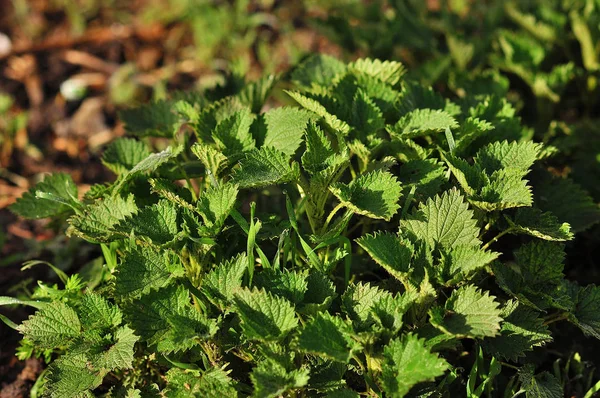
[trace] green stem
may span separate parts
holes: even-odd
[[[344,207],[344,205],[343,203],[339,203],[331,212],[328,216],[322,228],[322,232],[325,232],[327,229],[330,223],[335,215],[340,209]]]
[[[564,320],[568,318],[568,313],[566,312],[560,312],[558,313],[552,314],[547,317],[544,321],[543,325],[548,325],[552,323]]]
[[[501,232],[493,238],[481,248],[484,250],[486,250],[491,245],[497,241],[503,236],[511,232],[512,232],[512,228],[509,228]]]

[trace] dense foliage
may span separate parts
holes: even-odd
[[[2,316],[2,320],[24,334],[18,356],[44,355],[50,365],[44,376],[46,394],[57,397],[104,395],[115,396],[351,396],[450,396],[513,395],[522,390],[532,397],[561,396],[563,384],[555,375],[536,367],[535,350],[551,342],[555,325],[569,322],[588,336],[600,338],[600,287],[580,285],[564,277],[565,243],[600,220],[600,211],[587,192],[572,180],[552,173],[552,161],[562,155],[557,147],[534,142],[502,91],[448,99],[426,86],[406,78],[401,63],[362,58],[347,65],[326,55],[311,56],[280,81],[275,75],[235,88],[219,87],[202,95],[188,94],[130,110],[121,115],[134,138],[120,138],[105,150],[102,161],[117,177],[114,183],[93,186],[81,200],[70,175],[51,174],[12,206],[13,211],[26,218],[68,218],[67,234],[100,245],[104,258],[90,278],[58,272],[61,285],[40,284],[29,301],[0,297],[0,305],[21,304],[34,306],[38,311],[19,326]],[[273,91],[289,105],[273,106],[272,88],[285,87],[285,92]],[[150,142],[162,150],[152,153]]]

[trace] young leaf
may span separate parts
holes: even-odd
[[[376,233],[372,235],[365,235],[355,241],[382,267],[389,273],[400,281],[405,282],[410,271],[410,264],[414,250],[414,248],[410,241],[403,239],[395,234],[386,232],[382,233]]]
[[[127,235],[132,232],[137,236],[147,237],[152,243],[160,245],[168,243],[174,240],[178,234],[177,209],[173,203],[165,200],[160,200],[159,202],[151,206],[144,207],[135,214],[127,217],[115,226],[115,230]]]
[[[117,329],[114,333],[114,343],[104,351],[98,354],[90,354],[90,361],[96,366],[107,370],[126,369],[131,368],[134,357],[134,345],[139,339],[139,337],[135,335],[133,330],[126,326]]]
[[[353,351],[359,350],[360,346],[352,337],[353,334],[352,327],[339,317],[333,316],[326,312],[317,314],[301,331],[297,339],[297,346],[301,351],[321,356],[333,360],[344,363],[348,363]]]
[[[286,299],[274,296],[263,290],[256,290],[242,289],[234,295],[235,308],[242,321],[242,329],[245,335],[250,339],[263,341],[278,340],[285,336],[288,332],[296,327],[298,323],[292,304]]]
[[[354,72],[360,72],[376,78],[389,85],[393,86],[399,83],[402,77],[407,72],[401,63],[393,61],[382,61],[378,59],[362,58],[348,64],[348,69]]]
[[[75,311],[69,306],[59,301],[55,301],[39,310],[32,316],[21,324],[18,329],[27,339],[35,343],[41,348],[53,349],[62,345],[66,345],[73,339],[79,336],[81,332],[81,323]]]
[[[504,320],[501,327],[500,334],[492,338],[485,338],[482,343],[486,352],[516,362],[520,357],[524,357],[526,352],[531,350],[535,347],[544,345],[552,340],[548,327],[544,325],[543,319],[539,317],[540,313],[511,299],[505,304],[500,315]]]
[[[424,345],[424,339],[419,339],[415,334],[405,334],[399,339],[392,340],[388,345],[384,347],[384,361],[382,379],[384,391],[390,396],[397,397],[401,397],[407,394],[414,385],[421,382],[432,380],[439,376],[443,375],[449,366],[447,362],[436,354],[431,353]]]
[[[276,269],[266,269],[255,276],[254,283],[255,286],[260,289],[264,289],[268,292],[286,299],[296,305],[302,302],[308,285],[306,279],[309,273],[305,272],[286,271],[286,270],[280,271]]]
[[[493,296],[489,296],[489,292],[481,293],[474,285],[467,285],[456,290],[452,293],[451,297],[447,300],[444,308],[437,307],[430,311],[430,322],[436,327],[446,333],[452,335],[459,337],[479,338],[486,337],[492,337],[498,334],[502,318],[500,317],[501,311],[498,307],[499,303],[495,301]]]
[[[130,138],[118,138],[107,147],[102,156],[102,164],[118,175],[126,173],[151,154],[147,146],[143,142]]]
[[[428,199],[426,203],[420,205],[419,209],[406,219],[401,221],[401,228],[411,233],[416,237],[425,241],[433,247],[437,244],[447,247],[452,247],[460,245],[475,246],[481,243],[478,238],[479,232],[473,214],[457,189],[453,188],[449,191],[444,192],[441,197],[437,195],[433,198]]]
[[[322,311],[326,311],[337,296],[333,283],[327,276],[319,272],[313,271],[307,276],[307,288],[300,310],[302,313],[314,315],[315,314]]]
[[[119,326],[122,322],[122,314],[118,307],[111,303],[101,296],[95,293],[90,293],[84,295],[78,307],[78,312],[80,315],[80,321],[84,328],[89,329],[96,329],[107,330]]]
[[[119,112],[119,119],[124,122],[126,130],[134,135],[147,136],[172,137],[174,133],[173,125],[177,123],[178,119],[177,115],[171,111],[172,105],[172,101],[158,101],[153,103],[142,105],[134,108],[124,109]]]
[[[192,151],[198,158],[202,163],[206,169],[206,170],[211,172],[215,177],[219,176],[228,164],[228,158],[224,155],[218,150],[212,146],[201,142],[196,142],[191,148]]]
[[[220,121],[212,132],[212,136],[221,151],[228,156],[236,156],[241,153],[249,151],[255,147],[255,141],[250,131],[250,127],[254,119],[254,117],[247,108],[234,113]]]
[[[238,396],[233,380],[229,376],[227,372],[219,368],[212,368],[206,371],[202,372],[195,370],[185,370],[177,368],[172,368],[166,374],[166,381],[167,385],[164,391],[165,396],[169,397],[186,398],[211,398],[234,397]]]
[[[216,187],[212,187],[203,192],[198,201],[197,207],[202,217],[211,234],[216,234],[222,227],[226,219],[234,208],[238,192],[238,188],[235,184],[225,183]]]
[[[358,89],[353,99],[349,121],[350,125],[363,134],[368,134],[383,128],[385,124],[382,112],[372,100],[367,96],[363,90]]]
[[[527,398],[560,398],[564,396],[562,385],[559,380],[554,377],[551,373],[545,371],[534,376],[534,366],[531,364],[527,364],[518,371],[521,387],[525,392]]]
[[[245,253],[240,253],[237,256],[218,265],[205,276],[202,283],[201,290],[211,302],[223,309],[227,307],[229,303],[233,298],[236,291],[241,287],[242,279],[246,269],[248,261]]]
[[[442,249],[439,272],[440,281],[447,285],[452,285],[462,281],[475,272],[493,261],[498,257],[500,253],[486,251],[476,246],[471,246],[460,245],[447,249]]]
[[[249,376],[254,386],[254,392],[253,397],[260,398],[274,398],[282,396],[285,392],[305,386],[309,380],[308,369],[295,370],[289,371],[279,364],[271,360],[261,360]]]
[[[329,140],[318,125],[312,121],[309,121],[305,133],[306,149],[301,159],[303,168],[310,173],[314,174],[327,168],[331,163],[331,159],[335,153]]]
[[[448,128],[453,129],[459,126],[456,120],[449,114],[441,110],[431,109],[417,109],[408,113],[398,120],[389,133],[394,137],[411,138],[429,134],[429,133],[442,132]]]
[[[72,207],[68,204],[77,203],[78,192],[75,184],[70,175],[63,173],[59,173],[46,176],[43,181],[34,186],[14,203],[10,206],[10,210],[21,217],[35,219],[44,218],[58,215],[72,210]]]
[[[347,135],[351,129],[347,122],[341,120],[336,116],[328,112],[324,106],[316,100],[296,92],[288,91],[284,91],[290,96],[300,105],[307,110],[312,112],[322,119],[333,132],[338,132],[343,135]]]
[[[140,247],[127,250],[121,258],[121,262],[118,267],[115,282],[115,290],[116,294],[124,298],[135,298],[147,293],[152,289],[157,290],[169,284],[173,278],[183,274],[183,269],[178,259],[173,253],[165,252],[160,253],[153,249],[148,247]]]
[[[342,309],[353,321],[357,330],[363,330],[368,329],[369,325],[373,322],[372,309],[376,303],[389,293],[367,283],[351,284],[346,290],[342,296]]]
[[[340,201],[343,205],[355,213],[367,216],[371,218],[382,219],[389,221],[397,211],[399,207],[397,203],[401,196],[401,186],[397,179],[388,172],[380,171],[375,171],[360,176],[348,184],[338,183],[331,186],[330,190]]]
[[[476,163],[480,165],[481,169],[485,169],[490,174],[501,169],[512,168],[525,172],[529,170],[536,160],[541,149],[541,145],[530,141],[522,142],[509,142],[505,140],[501,142],[495,142],[486,146],[479,150],[474,159]]]
[[[272,147],[290,156],[294,155],[301,144],[305,129],[311,117],[310,113],[302,109],[289,107],[276,108],[264,113],[264,117],[267,129],[264,141],[263,146],[268,147]]]
[[[560,223],[556,217],[550,212],[543,212],[536,208],[518,208],[513,218],[505,214],[505,218],[509,224],[512,232],[517,233],[527,234],[541,239],[555,241],[561,241],[572,240],[574,236],[570,229],[569,223]]]
[[[299,177],[299,169],[298,164],[294,161],[291,166],[289,157],[282,152],[270,147],[264,147],[246,153],[246,157],[240,161],[240,168],[233,174],[233,181],[238,184],[241,188],[259,187],[296,181]]]

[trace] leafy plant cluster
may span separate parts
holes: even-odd
[[[323,5],[329,12],[316,21],[326,35],[350,53],[358,51],[373,57],[400,61],[409,66],[411,77],[427,85],[434,85],[459,97],[493,93],[509,98],[528,125],[534,128],[538,140],[559,147],[563,165],[568,164],[571,176],[593,194],[596,201],[600,200],[598,178],[600,167],[597,156],[600,151],[600,133],[597,128],[598,101],[600,90],[598,83],[600,48],[597,44],[600,37],[600,2],[593,0],[568,0],[484,1],[444,0],[437,2],[380,0],[371,2],[351,0],[343,2],[330,2]]]
[[[563,155],[558,147],[535,142],[508,99],[491,91],[451,99],[407,77],[402,63],[365,58],[347,64],[328,56],[314,54],[284,77],[268,76],[230,91],[218,88],[203,94],[186,94],[121,113],[132,138],[120,138],[107,147],[101,160],[117,177],[113,183],[95,185],[82,197],[68,174],[51,174],[11,207],[22,217],[67,219],[67,234],[100,246],[105,264],[93,285],[78,273],[69,276],[58,270],[60,285],[40,284],[29,300],[0,297],[0,305],[23,304],[38,310],[19,326],[2,315],[2,321],[24,334],[18,356],[43,355],[50,364],[43,378],[45,392],[52,397],[113,396],[224,397],[495,396],[561,397],[569,373],[539,368],[534,355],[553,340],[558,326],[581,330],[584,335],[600,339],[600,287],[579,285],[565,277],[565,244],[600,220],[600,211],[588,193],[572,179],[553,173],[552,163]],[[578,386],[585,393],[593,386],[591,377]],[[274,107],[273,97],[283,98],[287,105]]]

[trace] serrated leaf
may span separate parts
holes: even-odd
[[[126,369],[131,368],[134,357],[134,345],[139,339],[139,337],[135,335],[133,330],[126,326],[117,329],[114,333],[114,343],[104,351],[99,354],[91,355],[90,360],[97,366],[107,370]]]
[[[313,54],[296,67],[291,74],[291,80],[297,85],[307,90],[317,91],[326,90],[336,76],[345,72],[347,68],[345,64],[336,58],[325,54]]]
[[[133,298],[146,294],[151,290],[157,290],[169,284],[173,278],[183,274],[183,268],[176,256],[168,252],[159,252],[154,249],[147,247],[138,247],[125,251],[117,270],[117,274],[115,280],[115,293],[123,298]]]
[[[433,196],[440,191],[441,186],[447,181],[446,174],[446,170],[444,164],[434,159],[429,159],[421,160],[410,160],[401,166],[398,176],[403,185],[404,196],[407,196],[411,189],[415,188],[414,197],[422,201]]]
[[[233,380],[229,376],[227,372],[219,368],[212,368],[204,372],[193,370],[186,370],[175,368],[171,368],[166,374],[166,379],[167,385],[164,391],[165,396],[171,398],[210,398],[237,397],[238,394],[234,386]]]
[[[444,111],[437,109],[417,109],[402,116],[398,121],[391,129],[390,133],[393,137],[412,138],[437,132],[442,132],[449,128],[452,129],[458,127],[458,123],[451,115]]]
[[[246,153],[246,157],[240,161],[240,168],[233,174],[233,181],[238,184],[241,188],[258,187],[295,181],[299,178],[299,169],[298,164],[294,162],[290,165],[290,158],[282,152],[270,147],[264,147]]]
[[[105,372],[88,368],[88,360],[84,354],[67,355],[62,356],[56,360],[49,366],[46,386],[48,395],[53,398],[90,397],[86,393],[87,391],[95,388],[100,385],[103,379]]]
[[[115,230],[127,235],[132,232],[137,236],[147,237],[152,243],[160,245],[168,243],[174,240],[178,234],[177,209],[173,203],[165,200],[161,200],[153,205],[142,208],[135,214],[127,217],[115,226]]]
[[[127,172],[144,159],[150,155],[150,152],[145,143],[131,138],[118,138],[107,147],[102,156],[102,164],[118,175],[122,174]]]
[[[227,166],[228,160],[226,156],[222,154],[219,150],[210,145],[201,142],[197,142],[191,147],[192,151],[198,158],[203,164],[207,171],[209,171],[216,177],[220,174],[223,169]]]
[[[352,337],[353,334],[352,327],[339,317],[333,316],[326,312],[317,314],[313,319],[304,326],[297,338],[297,343],[298,347],[301,351],[321,356],[333,360],[344,363],[348,363],[353,351],[359,350],[360,346]]]
[[[204,318],[191,304],[189,293],[184,287],[171,285],[156,291],[152,291],[124,307],[124,311],[129,323],[140,336],[142,340],[147,342],[151,346],[156,346],[157,351],[168,353],[186,350],[198,344],[204,339],[208,338],[217,332],[216,320]]]
[[[250,131],[250,127],[254,119],[254,117],[248,109],[243,109],[232,114],[220,121],[212,132],[212,136],[217,144],[218,149],[228,156],[235,156],[241,153],[249,151],[255,147],[255,141]]]
[[[349,317],[353,322],[357,330],[363,330],[368,328],[373,321],[372,313],[372,309],[378,301],[379,301],[385,296],[390,294],[368,283],[359,283],[350,285],[341,297],[342,301],[342,309]]]
[[[263,75],[260,79],[245,84],[236,96],[242,104],[249,106],[252,113],[259,113],[266,101],[269,95],[279,80],[279,76],[274,74]]]
[[[263,114],[267,129],[263,145],[266,147],[272,147],[290,156],[294,155],[301,143],[307,124],[311,118],[311,114],[304,110],[298,108],[286,107],[278,107]]]
[[[202,217],[204,222],[209,229],[211,233],[216,234],[221,228],[229,215],[235,206],[238,193],[238,186],[233,184],[225,183],[216,187],[212,187],[203,192],[198,200],[197,207]]]
[[[264,360],[259,362],[250,375],[250,378],[254,387],[254,392],[252,396],[258,398],[272,398],[281,396],[288,391],[305,386],[308,382],[309,378],[309,373],[308,369],[304,369],[288,371],[282,366],[270,360]]]
[[[46,176],[43,181],[37,184],[24,193],[22,197],[18,198],[16,202],[10,206],[10,210],[21,217],[35,219],[50,217],[73,210],[67,203],[72,203],[77,201],[78,194],[77,187],[70,175],[63,173],[57,173]],[[38,196],[41,194],[47,196],[55,197],[58,200],[53,200]]]
[[[404,314],[408,309],[418,298],[418,294],[413,291],[408,291],[401,295],[397,294],[397,296],[385,295],[379,300],[375,304],[371,309],[373,317],[376,323],[380,328],[385,329],[393,335],[394,335],[399,331],[403,324],[402,320]]]
[[[513,217],[505,215],[505,218],[509,224],[512,232],[515,233],[527,234],[541,239],[555,241],[561,241],[572,240],[574,237],[570,230],[570,225],[567,223],[560,223],[556,217],[551,212],[543,212],[536,208],[519,208]]]
[[[560,222],[567,222],[571,227],[573,232],[580,232],[599,222],[600,222],[600,209],[587,192],[569,178],[551,178],[548,176],[538,183],[534,185],[534,192],[536,205],[543,211],[549,211],[555,215]]]
[[[119,112],[119,119],[123,121],[127,131],[135,135],[146,136],[171,137],[174,133],[173,126],[178,120],[178,116],[171,111],[173,103],[170,101],[159,101],[143,105],[134,108],[124,109]]]
[[[207,296],[209,300],[222,309],[227,307],[229,303],[233,298],[236,291],[241,287],[242,279],[247,267],[248,261],[245,253],[240,253],[235,257],[221,263],[208,273],[203,280],[201,288],[202,292]]]
[[[180,206],[188,210],[193,211],[196,209],[192,204],[194,201],[190,190],[179,185],[169,180],[161,178],[158,179],[154,178],[150,178],[149,181],[153,191],[163,198],[171,202],[177,206]]]
[[[130,194],[125,200],[120,196],[112,196],[105,199],[97,200],[94,204],[87,206],[82,214],[71,217],[69,221],[71,225],[68,233],[78,236],[86,240],[94,243],[98,243],[110,241],[114,232],[113,227],[120,222],[137,211],[137,207],[135,203],[133,194]]]
[[[416,237],[425,241],[433,247],[437,244],[447,247],[454,247],[459,245],[476,246],[481,243],[478,238],[479,232],[472,212],[457,189],[454,188],[443,193],[441,197],[437,195],[433,198],[428,199],[425,204],[421,204],[418,210],[413,212],[407,219],[401,221],[401,229],[407,230]]]
[[[587,335],[600,339],[600,287],[593,285],[589,285],[578,289],[577,296],[577,301],[573,312],[569,316],[569,320],[576,325]]]
[[[363,90],[358,89],[353,99],[349,121],[349,124],[355,129],[364,134],[372,133],[384,127],[385,123],[382,112],[372,99],[369,98]]]
[[[73,339],[79,336],[81,332],[81,323],[75,311],[69,306],[59,301],[55,301],[43,307],[21,324],[18,329],[27,339],[35,343],[38,347],[46,349],[53,349],[60,346],[66,345]]]
[[[312,112],[322,119],[332,131],[342,133],[340,134],[347,135],[351,129],[347,122],[340,120],[336,115],[332,114],[320,103],[316,100],[296,92],[288,91],[284,91],[290,96],[300,105],[307,110]]]
[[[464,280],[476,271],[484,267],[488,264],[497,259],[500,253],[486,251],[476,246],[471,246],[459,245],[449,249],[442,249],[440,262],[439,273],[440,282],[450,286]]]
[[[506,141],[492,143],[480,149],[473,160],[490,174],[498,170],[509,168],[513,168],[524,172],[530,169],[530,168],[537,159],[542,145],[530,141],[520,142],[510,142]]]
[[[401,196],[401,186],[397,179],[390,173],[379,170],[362,175],[348,183],[350,184],[337,183],[331,186],[330,190],[340,201],[343,205],[357,214],[365,215],[371,218],[382,219],[389,221],[399,208],[398,202]]]
[[[278,340],[285,336],[288,332],[296,327],[298,323],[292,304],[287,300],[283,298],[275,296],[263,290],[256,290],[242,289],[235,294],[234,299],[236,311],[240,317],[242,329],[247,338],[264,341]]]
[[[111,329],[120,325],[122,321],[122,314],[118,307],[99,295],[94,293],[84,294],[78,307],[78,312],[80,315],[80,321],[84,328],[91,329]]]
[[[327,310],[331,304],[331,303],[337,296],[333,282],[325,275],[314,271],[309,273],[307,280],[307,287],[300,310],[303,313],[314,315],[319,312]]]
[[[504,319],[501,326],[500,334],[492,338],[485,338],[483,341],[483,346],[486,352],[512,361],[517,361],[519,357],[524,357],[526,352],[533,350],[533,348],[544,345],[552,340],[548,327],[544,325],[543,319],[540,317],[540,313],[511,299],[505,304],[500,315]]]
[[[564,396],[562,387],[560,381],[548,372],[543,372],[534,376],[534,368],[532,364],[528,364],[519,369],[519,379],[521,382],[521,387],[525,392],[527,398],[561,398]]]
[[[400,62],[392,61],[382,61],[378,59],[362,58],[347,65],[349,70],[362,73],[377,78],[383,82],[393,86],[399,83],[402,77],[406,72],[405,68]]]
[[[301,159],[303,168],[310,173],[314,174],[325,169],[331,165],[331,159],[335,153],[329,140],[319,126],[312,121],[309,121],[305,133],[306,150]]]
[[[435,308],[430,311],[430,322],[436,327],[446,333],[454,336],[474,338],[492,337],[498,334],[502,318],[500,317],[501,311],[498,307],[499,305],[488,292],[482,293],[473,285],[466,285],[454,291],[450,297],[446,302],[444,308]]]
[[[411,268],[411,261],[414,250],[412,243],[410,241],[403,239],[396,234],[392,234],[387,231],[382,233],[376,233],[372,235],[365,235],[355,241],[382,267],[393,276],[404,283],[407,281]]]
[[[533,205],[533,198],[530,187],[527,184],[528,181],[523,179],[523,172],[515,168],[509,168],[507,169],[501,169],[492,173],[487,184],[481,190],[480,194],[476,195],[470,200],[473,205],[485,211],[503,210],[509,208],[528,206]]]
[[[156,170],[161,166],[173,158],[177,157],[183,148],[181,146],[174,148],[170,146],[160,152],[150,154],[139,162],[131,169],[126,173],[122,175],[121,184],[136,175],[150,173]]]
[[[431,353],[424,345],[424,339],[419,339],[415,334],[405,334],[399,339],[392,340],[388,345],[384,347],[384,361],[382,377],[383,389],[390,397],[404,397],[416,383],[432,380],[439,376],[443,375],[449,366],[447,362],[436,354]]]
[[[276,269],[266,269],[255,275],[254,284],[257,288],[266,290],[268,292],[286,299],[296,305],[302,302],[308,285],[307,280],[308,272],[302,272],[288,271],[286,270],[280,271]]]

